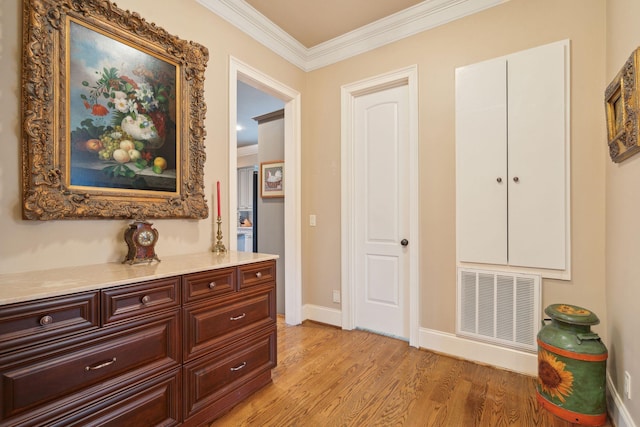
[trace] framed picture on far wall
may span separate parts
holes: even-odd
[[[260,175],[261,179],[260,194],[262,198],[273,198],[284,197],[284,161],[279,160],[279,161],[262,162],[260,166]]]

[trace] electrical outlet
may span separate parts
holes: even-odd
[[[340,291],[338,290],[333,290],[333,302],[336,303],[340,303],[341,301]]]
[[[624,393],[627,398],[627,399],[631,400],[631,377],[628,371],[625,371],[624,376]]]

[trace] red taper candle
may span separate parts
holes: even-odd
[[[217,181],[217,216],[220,217],[221,217],[220,197],[220,183],[221,182]]]

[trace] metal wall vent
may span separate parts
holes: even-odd
[[[541,275],[459,268],[457,283],[457,317],[456,334],[504,346],[535,352],[537,348],[536,337],[540,327]]]

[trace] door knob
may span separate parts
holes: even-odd
[[[519,183],[519,176],[518,178],[517,176],[513,178],[513,181],[517,183],[518,181]]]
[[[408,244],[409,243],[407,239],[402,239],[400,243],[401,243],[402,246],[406,247]]]
[[[495,180],[499,183],[503,182],[502,181],[502,178],[500,177],[499,177]]]

